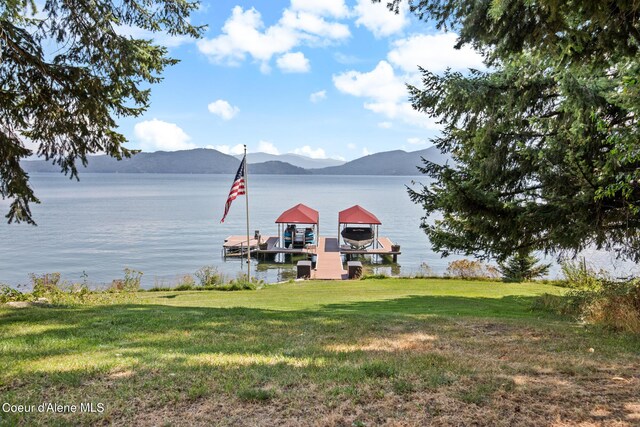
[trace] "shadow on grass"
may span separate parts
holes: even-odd
[[[466,316],[515,319],[533,317],[529,310],[532,298],[506,297],[499,299],[438,296],[410,296],[391,300],[327,305],[318,310],[282,311],[247,308],[224,308],[180,307],[140,304],[13,310],[0,319],[0,336],[4,342],[0,347],[0,359],[18,360],[23,363],[53,356],[80,354],[89,351],[118,351],[143,363],[168,353],[199,354],[222,353],[255,353],[271,356],[285,353],[297,356],[301,354],[328,357],[323,348],[340,337],[344,340],[356,340],[381,334],[381,319],[385,319],[383,328],[415,321],[422,316],[430,317],[430,324],[450,316]]]
[[[333,384],[339,399],[359,391],[363,384],[378,383],[410,390],[449,386],[471,369],[459,355],[426,351],[416,352],[412,347],[386,352],[384,340],[420,331],[439,339],[438,334],[461,318],[475,318],[481,323],[502,321],[513,324],[506,333],[517,334],[517,327],[535,325],[544,328],[547,321],[556,318],[544,313],[529,311],[534,297],[475,298],[448,296],[409,296],[390,300],[325,305],[316,310],[282,311],[247,308],[180,307],[144,304],[8,310],[0,320],[0,394],[15,401],[38,403],[40,397],[55,392],[60,399],[72,402],[87,396],[110,402],[112,409],[108,416],[122,420],[134,415],[125,411],[126,402],[143,397],[147,409],[177,402],[187,402],[221,392],[250,400],[270,400],[278,395],[270,389],[287,390],[306,384]],[[364,345],[348,351],[332,350],[338,344],[347,346],[381,338],[382,348],[370,351]],[[421,378],[419,385],[413,385],[411,378]],[[580,339],[568,330],[567,338]]]
[[[467,316],[482,318],[520,319],[552,316],[545,313],[531,313],[529,309],[534,298],[507,296],[499,299],[440,296],[411,296],[392,300],[327,305],[317,310],[285,311],[245,308],[178,307],[161,305],[142,304],[13,310],[0,320],[0,336],[4,342],[0,347],[0,362],[19,359],[28,370],[28,362],[55,356],[81,354],[90,351],[114,352],[136,359],[141,364],[156,361],[166,354],[258,354],[273,357],[285,354],[290,356],[335,357],[324,349],[336,340],[355,341],[384,333],[386,328],[429,319],[429,323],[446,322],[450,317]]]

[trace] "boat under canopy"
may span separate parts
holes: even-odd
[[[345,244],[349,245],[352,249],[361,250],[376,244],[377,229],[381,222],[375,215],[358,205],[355,205],[339,213],[339,231],[341,226],[343,226],[340,234]]]
[[[291,247],[303,247],[309,244],[315,244],[315,234],[312,227],[302,227],[298,228],[295,224],[288,224],[284,231],[283,235],[284,239],[284,244],[286,248]]]
[[[373,229],[370,227],[346,227],[342,229],[341,234],[344,242],[350,246],[355,249],[363,249],[368,247],[373,244],[375,234]]]
[[[275,222],[278,224],[278,232],[281,247],[289,248],[292,247],[304,247],[307,245],[316,243],[316,236],[319,235],[319,212],[303,204],[299,204],[282,213]],[[306,226],[300,226],[301,224]]]

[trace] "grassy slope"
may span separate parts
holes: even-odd
[[[377,425],[402,420],[409,424],[447,424],[526,425],[558,423],[600,422],[630,425],[640,420],[640,343],[637,338],[583,327],[562,318],[529,310],[534,296],[544,292],[560,293],[561,289],[537,284],[509,284],[444,280],[372,280],[351,282],[310,282],[272,286],[255,292],[182,292],[142,293],[134,304],[69,308],[0,309],[0,403],[36,404],[46,401],[68,404],[90,401],[107,404],[103,414],[42,414],[19,416],[0,412],[0,425],[111,422],[117,424],[198,424],[261,425],[311,423],[334,425]]]

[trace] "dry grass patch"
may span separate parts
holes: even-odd
[[[640,343],[636,337],[583,326],[550,314],[531,312],[527,297],[512,295],[489,283],[468,285],[475,295],[461,295],[460,283],[448,281],[453,295],[433,295],[428,281],[404,283],[378,280],[367,290],[366,281],[343,285],[344,298],[353,299],[357,292],[367,292],[361,300],[336,302],[335,288],[319,283],[297,288],[277,288],[254,292],[244,306],[231,308],[240,296],[198,292],[198,300],[174,298],[165,301],[189,306],[174,307],[158,303],[101,307],[0,310],[0,401],[35,404],[45,399],[71,404],[89,399],[108,405],[102,414],[48,414],[30,415],[0,414],[0,425],[168,425],[183,426],[216,425],[252,426],[291,425],[347,426],[364,425],[453,425],[520,426],[559,425],[637,425],[640,414]],[[313,304],[294,310],[289,299],[298,288]],[[374,293],[385,294],[378,300],[366,300]],[[332,298],[318,308],[321,298]],[[287,303],[287,309],[271,309]],[[486,296],[477,296],[487,286]]]
[[[423,352],[433,348],[430,344],[438,339],[436,335],[428,335],[421,332],[412,332],[389,337],[384,339],[378,338],[373,338],[365,342],[357,344],[333,344],[326,346],[327,350],[337,352],[352,352],[361,351],[388,352],[411,351],[416,351]]]

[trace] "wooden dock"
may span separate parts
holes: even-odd
[[[309,246],[301,248],[283,248],[278,246],[278,236],[270,236],[259,242],[254,238],[250,238],[249,243],[249,248],[252,254],[315,254],[315,246]],[[223,245],[224,257],[230,257],[246,255],[247,244],[247,240],[246,236],[230,236],[225,239]]]
[[[230,236],[224,241],[223,248],[224,257],[235,257],[246,256],[247,248],[252,255],[263,256],[282,254],[316,256],[316,267],[312,272],[311,278],[319,280],[342,280],[348,278],[348,273],[343,267],[342,255],[350,256],[355,255],[369,255],[392,256],[393,262],[397,262],[397,256],[401,254],[399,246],[394,245],[388,237],[379,237],[375,248],[356,250],[344,245],[340,247],[337,237],[318,237],[318,245],[310,245],[300,248],[280,248],[277,236],[269,236],[259,241],[251,237],[247,246],[247,236]]]
[[[339,246],[336,238],[330,238],[320,237],[317,249],[317,253],[316,268],[312,274],[312,279],[323,280],[340,280],[347,279],[348,277],[347,271],[344,270]]]
[[[379,237],[377,243],[378,243],[376,248],[360,249],[353,249],[346,245],[341,246],[340,251],[342,254],[351,255],[370,255],[393,256],[393,262],[397,262],[397,256],[401,254],[399,246],[394,245],[390,239],[386,237]]]

